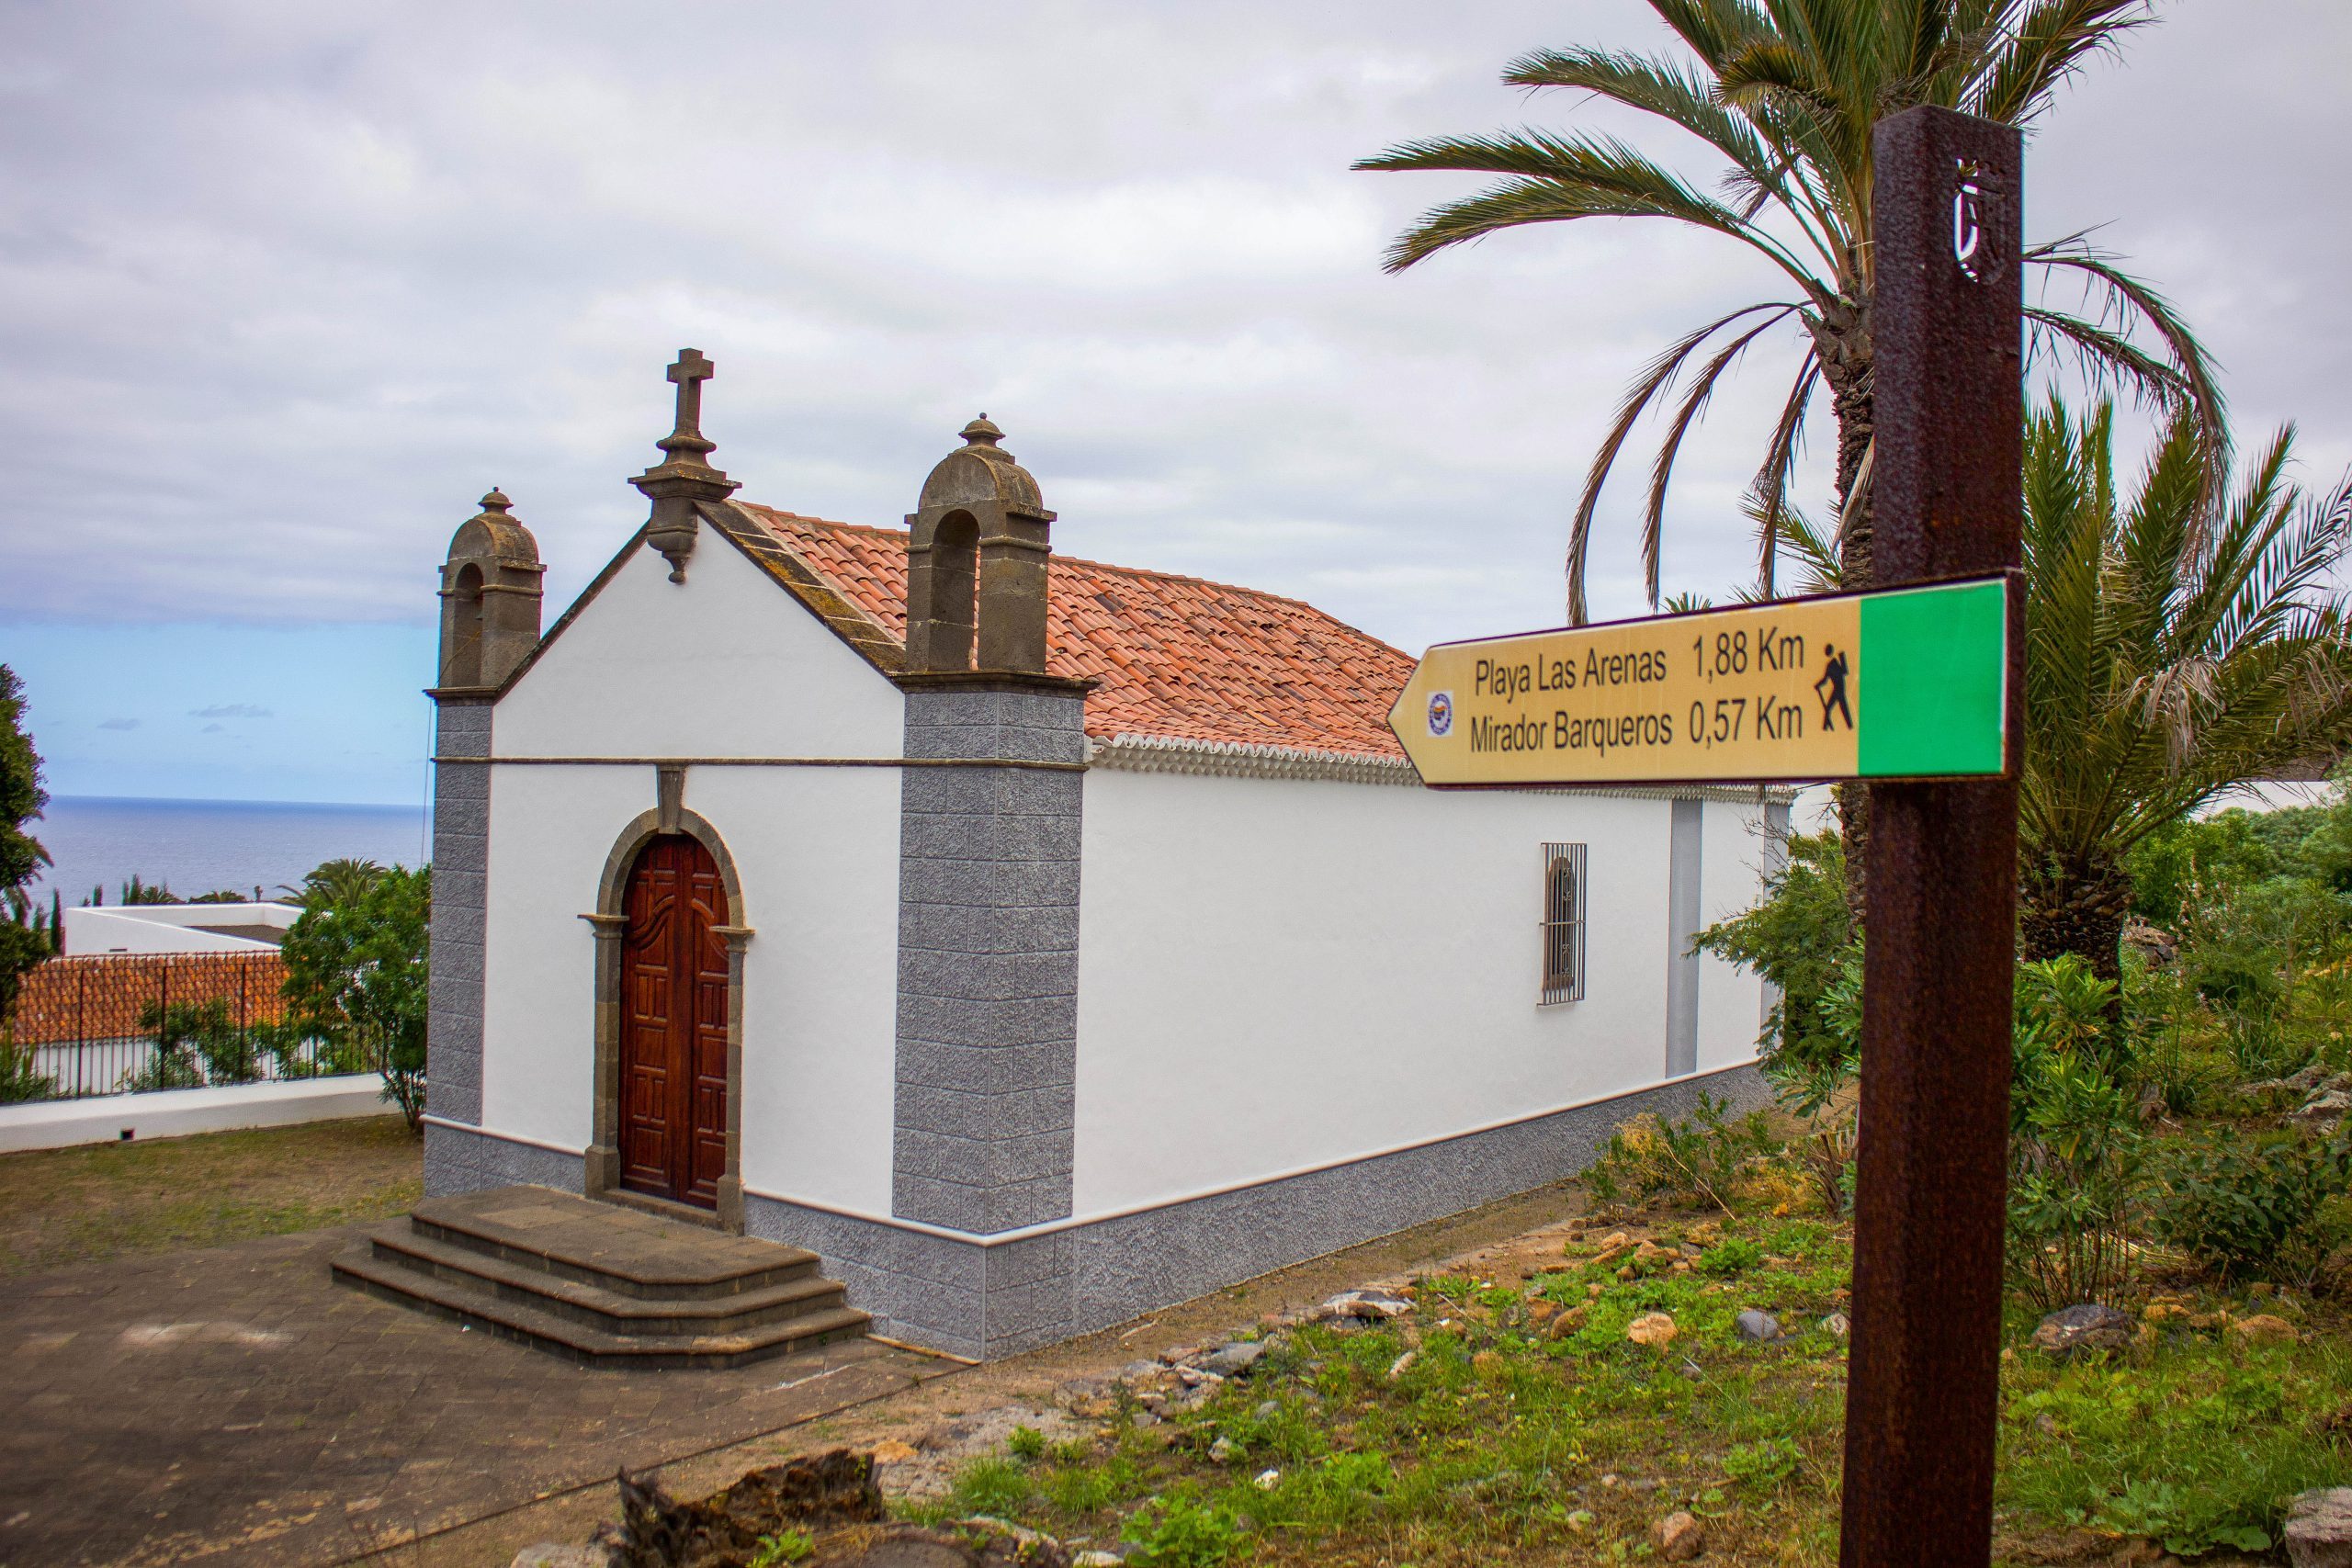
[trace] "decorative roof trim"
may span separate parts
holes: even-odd
[[[1376,755],[1328,752],[1276,746],[1210,741],[1124,732],[1106,740],[1090,739],[1085,757],[1089,766],[1121,771],[1419,786],[1420,778],[1409,761]],[[1799,794],[1797,787],[1695,784],[1681,785],[1622,784],[1533,786],[1510,792],[1643,799],[1693,799],[1736,803],[1790,803]]]
[[[1367,753],[1340,753],[1261,744],[1208,741],[1128,732],[1104,739],[1089,739],[1086,760],[1092,766],[1138,772],[1316,780],[1373,784],[1419,785],[1419,775],[1408,760]]]

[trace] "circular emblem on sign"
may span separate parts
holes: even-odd
[[[1430,695],[1428,710],[1428,725],[1430,737],[1441,738],[1449,734],[1453,716],[1453,699],[1450,692],[1440,691]]]

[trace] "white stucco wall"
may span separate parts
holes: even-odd
[[[1702,929],[1748,910],[1758,902],[1764,874],[1766,848],[1762,806],[1711,800],[1703,807],[1701,917]],[[1702,960],[1697,1064],[1702,1073],[1753,1059],[1757,1053],[1763,1007],[1762,987],[1757,976],[1709,956]]]
[[[667,581],[668,564],[650,549],[639,548],[496,706],[493,745],[501,757],[606,755],[778,757],[896,757],[902,751],[902,702],[895,687],[725,539],[705,527],[681,585]]]
[[[268,926],[282,931],[291,926],[300,910],[290,906],[269,903],[96,907],[63,908],[63,953],[74,956],[108,953],[249,953],[275,951],[277,944],[268,940],[199,929],[203,926]]]
[[[1525,794],[1443,794],[1407,788],[1098,771],[1086,774],[1079,1020],[1076,1211],[1082,1216],[1154,1202],[1369,1154],[1648,1086],[1665,1073],[1669,803],[1661,800]],[[1540,1007],[1543,843],[1588,843],[1588,999]],[[1759,1002],[1757,983],[1712,958],[1703,959],[1699,1059],[1703,1069],[1750,1058]],[[1709,831],[1727,840],[1755,807],[1709,802]],[[1727,847],[1719,858],[1728,879],[1739,860]],[[1702,897],[1729,895],[1706,876]]]
[[[752,1190],[875,1213],[889,1210],[896,970],[899,776],[897,769],[696,766],[686,773],[684,805],[713,824],[736,863],[745,905],[733,918],[756,931],[746,953],[743,1181]],[[705,533],[683,585],[669,584],[661,558],[640,550],[498,705],[492,735],[497,756],[897,756],[902,741],[899,693],[722,539]],[[523,764],[493,767],[491,797],[482,1117],[485,1128],[574,1149],[593,1139],[594,935],[580,915],[595,908],[598,877],[616,836],[657,800],[654,767]]]

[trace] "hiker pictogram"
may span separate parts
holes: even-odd
[[[1835,730],[1832,711],[1843,715],[1847,729],[1850,731],[1856,728],[1846,694],[1846,682],[1849,671],[1848,658],[1833,646],[1825,646],[1825,672],[1813,687],[1823,705],[1822,729],[1826,733]]]

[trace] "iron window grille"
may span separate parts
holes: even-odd
[[[1544,969],[1541,1004],[1549,1005],[1584,1000],[1586,967],[1586,844],[1548,843],[1544,846],[1544,859],[1543,936]]]

